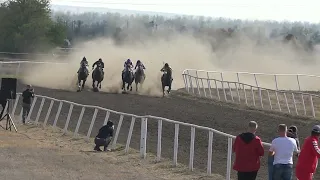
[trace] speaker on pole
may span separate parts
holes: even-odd
[[[2,78],[1,83],[1,99],[16,99],[16,93],[17,83],[17,79],[15,78]]]

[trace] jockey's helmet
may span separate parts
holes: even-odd
[[[142,61],[138,60],[137,63],[140,64],[141,62]]]
[[[87,60],[86,57],[82,57],[84,58],[81,60],[86,61]]]
[[[129,59],[128,58],[126,62],[128,63],[131,63],[131,60]]]
[[[165,63],[164,67],[165,65],[165,67],[169,67],[168,63]]]
[[[102,60],[100,57],[99,59],[100,63]]]

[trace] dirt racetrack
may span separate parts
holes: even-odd
[[[269,112],[264,112],[256,110],[251,110],[247,108],[193,97],[174,91],[170,97],[162,98],[151,97],[128,94],[116,94],[96,93],[85,91],[79,93],[35,87],[36,94],[67,100],[83,104],[91,105],[95,105],[122,112],[132,113],[138,115],[151,115],[163,117],[178,121],[190,123],[213,128],[223,132],[235,135],[245,130],[248,121],[253,120],[257,121],[259,125],[258,134],[264,142],[270,142],[276,134],[276,128],[279,123],[284,123],[288,125],[298,125],[300,137],[301,140],[308,135],[311,128],[317,121],[309,119],[302,119],[298,117],[293,117],[281,114],[273,114]],[[218,135],[214,135],[212,168],[213,172],[225,176],[226,172],[227,148],[227,138]],[[207,155],[208,133],[196,130],[194,165],[196,169],[205,170],[207,163]],[[189,162],[190,134],[190,128],[184,127],[180,127],[179,138],[179,143],[178,162],[186,164]],[[162,156],[172,158],[173,154],[174,124],[169,124],[164,122],[162,136]],[[149,119],[148,126],[147,152],[156,154],[157,140],[157,120]],[[126,140],[131,118],[125,117],[119,136],[119,143],[125,144]],[[131,142],[131,147],[138,149],[140,138],[140,121],[136,120],[135,126]],[[86,133],[92,118],[93,110],[86,110],[80,129],[80,133]],[[80,107],[74,107],[70,123],[69,130],[74,131],[81,109]],[[105,113],[99,111],[91,136],[96,135],[97,131],[104,121]],[[60,127],[64,127],[69,107],[64,104],[57,125]],[[263,158],[262,166],[257,179],[262,180],[267,179],[267,173],[266,158]],[[48,123],[52,124],[57,110],[58,103],[55,103],[51,114]],[[49,104],[46,100],[40,119],[44,119]],[[36,113],[40,103],[37,103],[31,118],[35,119]],[[109,117],[117,124],[119,116],[113,115]],[[18,92],[21,92],[23,85],[19,83]],[[236,173],[232,170],[232,178],[235,178]],[[315,179],[320,178],[317,172]],[[19,108],[16,112],[20,112]]]

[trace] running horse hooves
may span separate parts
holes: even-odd
[[[99,89],[95,87],[96,88],[93,88],[94,93],[95,92],[99,92]]]

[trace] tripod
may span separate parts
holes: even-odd
[[[11,100],[9,99],[5,100],[7,101],[6,104],[7,110],[6,108],[6,113],[0,120],[1,121],[5,119],[6,117],[6,125],[5,129],[2,125],[0,125],[3,129],[12,131],[12,127],[11,129],[12,125],[17,133],[17,129],[15,125],[9,112],[11,111],[9,111],[10,107],[10,104]]]

